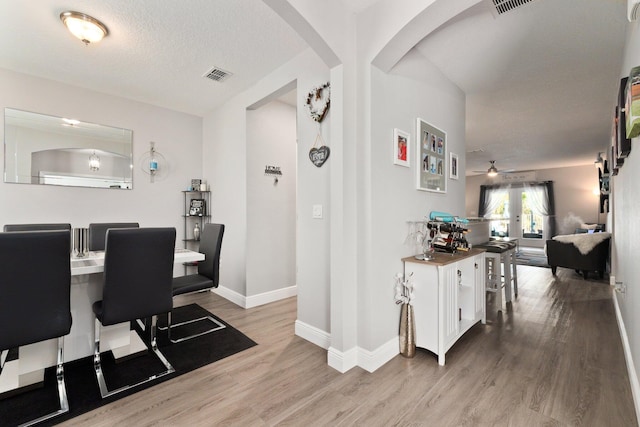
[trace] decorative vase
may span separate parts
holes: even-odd
[[[403,303],[401,308],[400,327],[400,352],[402,356],[409,358],[414,358],[416,350],[415,339],[415,327],[413,307],[411,304]]]
[[[196,221],[193,232],[194,240],[199,241],[200,239],[200,232],[201,230],[198,223]]]
[[[88,228],[74,228],[73,233],[73,253],[75,257],[79,258],[87,256],[89,252],[88,247]]]

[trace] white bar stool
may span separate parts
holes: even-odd
[[[512,285],[517,297],[517,280],[516,257],[516,243],[508,241],[490,241],[484,244],[475,246],[486,250],[485,257],[486,267],[485,290],[496,294],[496,305],[497,311],[503,311],[503,305],[502,290],[504,287],[504,299],[506,303],[512,301]]]
[[[501,261],[501,257],[499,253],[485,252],[485,270],[486,274],[485,287],[485,291],[493,293],[496,295],[495,305],[497,306],[498,311],[502,311],[502,284]]]

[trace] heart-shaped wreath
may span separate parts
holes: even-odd
[[[317,122],[321,122],[325,116],[329,108],[330,102],[330,84],[328,82],[320,86],[313,88],[309,93],[306,100],[306,105],[309,110],[311,118]]]

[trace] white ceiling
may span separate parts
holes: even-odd
[[[232,96],[243,91],[305,49],[308,45],[261,0],[111,0],[107,1],[53,0],[24,1],[20,0],[0,0],[0,67],[61,82],[197,115],[202,115],[222,104]],[[67,10],[76,10],[97,18],[107,26],[110,34],[100,43],[86,46],[68,32],[59,19],[60,13]],[[222,83],[201,77],[215,65],[234,74]]]
[[[489,160],[496,160],[497,169],[527,170],[593,163],[597,154],[609,145],[623,52],[626,24],[626,0],[537,0],[495,18],[488,7],[490,2],[482,2],[429,36],[417,45],[416,49],[434,64],[467,94],[466,146],[466,172],[489,169]]]
[[[608,144],[614,103],[622,58],[626,21],[626,0],[536,0],[522,8],[494,18],[484,2],[458,17],[424,39],[416,48],[467,94],[467,171],[488,169],[490,159],[495,159],[498,168],[522,170],[589,163]],[[252,85],[306,48],[306,43],[261,0],[111,0],[107,1],[59,0],[0,0],[0,67],[201,116]],[[59,20],[59,14],[66,10],[77,10],[101,20],[109,29],[110,35],[97,45],[85,46],[68,32]],[[223,83],[214,82],[201,76],[214,65],[235,74]],[[377,0],[344,0],[345,7],[356,14]]]

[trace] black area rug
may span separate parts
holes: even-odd
[[[61,415],[40,425],[44,426],[56,424],[92,410],[106,404],[219,360],[254,346],[255,342],[217,317],[213,316],[227,326],[224,329],[176,344],[169,343],[166,337],[166,332],[158,331],[158,344],[161,351],[176,370],[176,372],[106,399],[101,398],[93,366],[93,357],[88,357],[64,364],[65,379],[70,409],[69,413]],[[48,368],[45,372],[44,386],[0,401],[0,426],[14,426],[58,409],[58,396],[55,375],[55,368]],[[134,383],[156,373],[163,371],[164,367],[151,352],[116,363],[108,351],[101,356],[103,370],[109,389],[114,389],[126,384]],[[172,314],[173,323],[204,316],[212,314],[196,304],[175,308]],[[172,338],[180,338],[181,334],[188,335],[207,329],[211,323],[202,322],[173,329]]]
[[[547,258],[546,254],[542,253],[522,251],[521,249],[516,255],[516,263],[520,265],[526,265],[533,266],[550,268]]]

